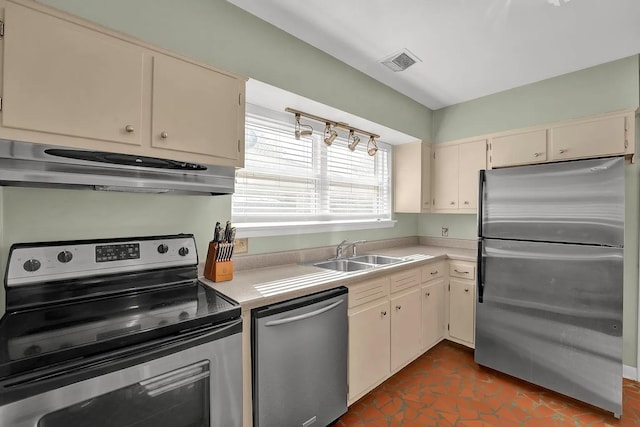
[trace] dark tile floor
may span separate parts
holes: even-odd
[[[392,426],[415,427],[438,426],[463,426],[467,427],[488,426],[640,426],[640,383],[623,380],[623,415],[619,421],[611,414],[539,387],[475,364],[472,350],[447,341],[443,341],[350,407],[348,412],[336,423],[336,427],[387,427]]]

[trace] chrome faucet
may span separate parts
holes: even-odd
[[[366,243],[366,240],[359,240],[351,243],[347,243],[347,240],[343,240],[336,248],[336,259],[339,259],[344,258],[349,256],[345,254],[345,249],[352,248],[352,255],[350,256],[357,256],[357,252],[356,245],[362,243]]]
[[[344,257],[343,252],[343,250],[346,244],[347,244],[347,240],[343,240],[336,248],[336,259],[340,259]]]

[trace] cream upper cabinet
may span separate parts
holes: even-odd
[[[490,151],[489,164],[490,168],[539,163],[547,162],[547,129],[541,129],[539,130],[494,137],[490,141]]]
[[[4,7],[6,30],[0,49],[2,53],[2,105],[0,138],[127,154],[152,156],[188,162],[242,167],[244,163],[244,99],[245,79],[240,77],[188,59],[33,1],[23,0],[0,0],[0,7]]]
[[[5,3],[6,35],[4,39],[3,70],[3,91],[2,126],[68,136],[88,138],[125,144],[141,145],[143,97],[143,78],[144,50],[114,38],[19,4]]]
[[[420,342],[421,328],[420,330],[421,318],[421,303],[419,294],[420,288],[415,288],[396,296],[392,295],[390,308],[391,312],[391,372],[395,372],[403,367],[417,355],[421,347]]]
[[[432,148],[433,156],[433,180],[432,201],[434,210],[452,210],[458,208],[458,196],[459,152],[458,145],[436,145]]]
[[[421,287],[422,312],[421,319],[421,345],[423,350],[427,350],[432,347],[440,341],[444,335],[445,325],[445,278],[437,278]]]
[[[552,160],[559,160],[620,154],[625,154],[630,144],[635,144],[634,140],[629,138],[628,131],[630,126],[627,122],[630,118],[623,116],[617,116],[561,126],[552,127],[550,133],[550,148]]]
[[[433,146],[433,181],[432,202],[434,211],[454,212],[475,212],[477,208],[478,184],[479,170],[486,168],[486,139],[442,145]]]
[[[164,55],[154,55],[153,60],[152,143],[152,147],[159,149],[201,154],[211,157],[214,162],[216,157],[239,162],[242,151],[244,129],[240,129],[245,122],[239,123],[239,118],[245,114],[242,98],[242,83],[237,79],[204,67]]]
[[[430,170],[431,144],[424,142],[414,142],[395,146],[393,155],[394,159],[394,212],[401,212],[412,213],[429,212],[431,203]]]
[[[464,143],[459,144],[459,169],[458,192],[458,208],[461,210],[467,210],[475,212],[477,209],[478,193],[479,171],[486,168],[486,150],[487,152],[486,140],[481,140]]]

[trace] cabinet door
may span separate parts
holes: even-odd
[[[442,277],[421,288],[422,309],[421,324],[421,329],[422,333],[421,340],[422,349],[427,350],[440,341],[444,334],[445,324],[445,305],[444,293],[445,285]]]
[[[424,142],[422,144],[421,158],[422,158],[421,165],[422,163],[421,178],[422,185],[421,192],[421,199],[422,205],[421,212],[429,212],[431,208],[431,172],[430,168],[431,158],[431,144]]]
[[[543,129],[535,131],[497,137],[491,139],[490,160],[490,166],[493,168],[498,167],[547,162],[547,130]]]
[[[185,152],[209,156],[210,161],[218,164],[242,166],[241,151],[244,129],[239,133],[239,123],[244,118],[244,103],[242,95],[244,83],[235,78],[195,64],[158,54],[153,59],[152,147],[158,149]]]
[[[450,284],[449,317],[449,335],[453,338],[469,343],[473,345],[474,341],[475,317],[475,285],[473,281],[450,278]]]
[[[458,184],[459,170],[458,145],[450,145],[446,146],[437,146],[433,147],[433,206],[434,210],[449,210],[458,208]]]
[[[459,209],[467,209],[475,211],[477,210],[479,171],[486,168],[486,139],[459,144],[459,180],[458,203]]]
[[[411,291],[395,297],[391,298],[391,371],[393,372],[402,367],[417,354],[420,348],[420,336],[421,332],[420,327],[421,300],[419,295],[420,289],[416,288]]]
[[[7,31],[4,42],[2,126],[22,129],[136,145],[141,145],[141,129],[143,93],[143,51],[127,43],[81,26],[14,3],[6,3],[5,16]],[[102,144],[98,149],[108,149]]]
[[[626,118],[622,116],[609,118],[552,128],[551,133],[551,154],[553,160],[559,160],[586,157],[592,157],[625,153],[628,142],[626,138]]]
[[[349,312],[349,362],[348,366],[349,378],[349,401],[359,396],[375,384],[388,376],[390,372],[390,320],[389,301],[385,299],[362,310]]]
[[[430,210],[430,165],[431,147],[429,143],[423,142],[415,142],[406,144],[398,145],[394,147],[394,210],[396,212],[418,213]]]

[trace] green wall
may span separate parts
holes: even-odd
[[[638,107],[638,55],[630,57],[552,78],[535,83],[494,94],[434,111],[432,142],[441,142],[506,130],[524,127],[606,112]]]

